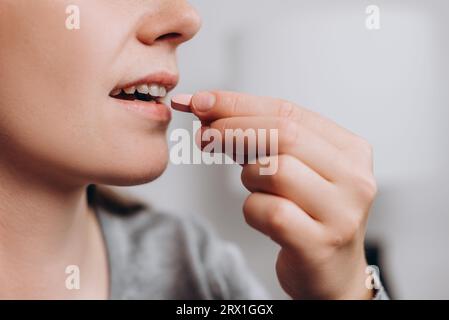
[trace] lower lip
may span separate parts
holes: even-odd
[[[166,123],[170,122],[172,118],[172,113],[170,108],[166,105],[162,103],[158,102],[150,102],[135,100],[130,101],[126,100],[114,99],[117,104],[121,107],[126,109],[128,111],[150,120]]]

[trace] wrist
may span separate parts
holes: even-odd
[[[375,296],[375,289],[371,286],[367,286],[367,281],[371,275],[366,273],[368,266],[365,260],[364,260],[360,267],[358,267],[356,272],[352,278],[349,284],[345,289],[341,296],[337,299],[342,300],[372,300]]]

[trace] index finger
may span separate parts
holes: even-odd
[[[183,95],[175,96],[172,100],[172,107],[177,110],[181,111],[194,113],[200,120],[210,122],[225,118],[237,117],[260,116],[264,117],[269,116],[288,118],[299,123],[299,124],[316,133],[336,146],[343,149],[352,143],[356,137],[353,133],[341,127],[332,121],[316,113],[285,100],[275,98],[255,96],[233,92],[219,91],[213,91],[209,92],[200,92],[193,95]]]
[[[258,97],[234,92],[218,91],[200,92],[193,95],[179,95],[172,98],[172,107],[179,111],[188,112],[192,112],[202,120],[207,121],[213,121],[224,118],[236,117],[259,116],[288,116],[294,119],[299,119],[299,110],[295,110],[294,105],[286,101],[269,97]]]

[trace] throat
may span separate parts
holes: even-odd
[[[1,285],[0,298],[14,298],[19,299],[64,298],[77,293],[66,289],[65,282],[67,277],[66,268],[71,265],[78,265],[86,277],[94,282],[96,277],[101,281],[101,274],[89,275],[94,273],[96,268],[101,268],[102,276],[107,276],[106,262],[100,263],[105,260],[104,246],[102,242],[101,231],[96,221],[96,215],[87,203],[87,196],[85,188],[63,192],[34,184],[29,180],[24,184],[18,185],[20,181],[15,174],[15,179],[7,180],[10,182],[0,186],[0,281]],[[90,286],[85,282],[86,289]],[[6,179],[6,173],[2,176]]]

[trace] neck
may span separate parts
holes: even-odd
[[[82,268],[92,263],[88,261],[92,256],[93,250],[92,241],[97,239],[98,227],[94,216],[87,203],[86,186],[80,185],[76,186],[58,183],[57,179],[48,179],[49,175],[42,176],[21,170],[12,166],[4,167],[0,165],[0,282],[4,290],[9,284],[11,288],[23,287],[22,292],[8,292],[10,296],[15,294],[21,297],[35,296],[43,288],[54,286],[60,288],[54,292],[68,293],[64,290],[65,270],[68,265],[76,265]],[[26,282],[26,286],[19,286],[20,281]],[[49,292],[42,295],[52,297]]]

